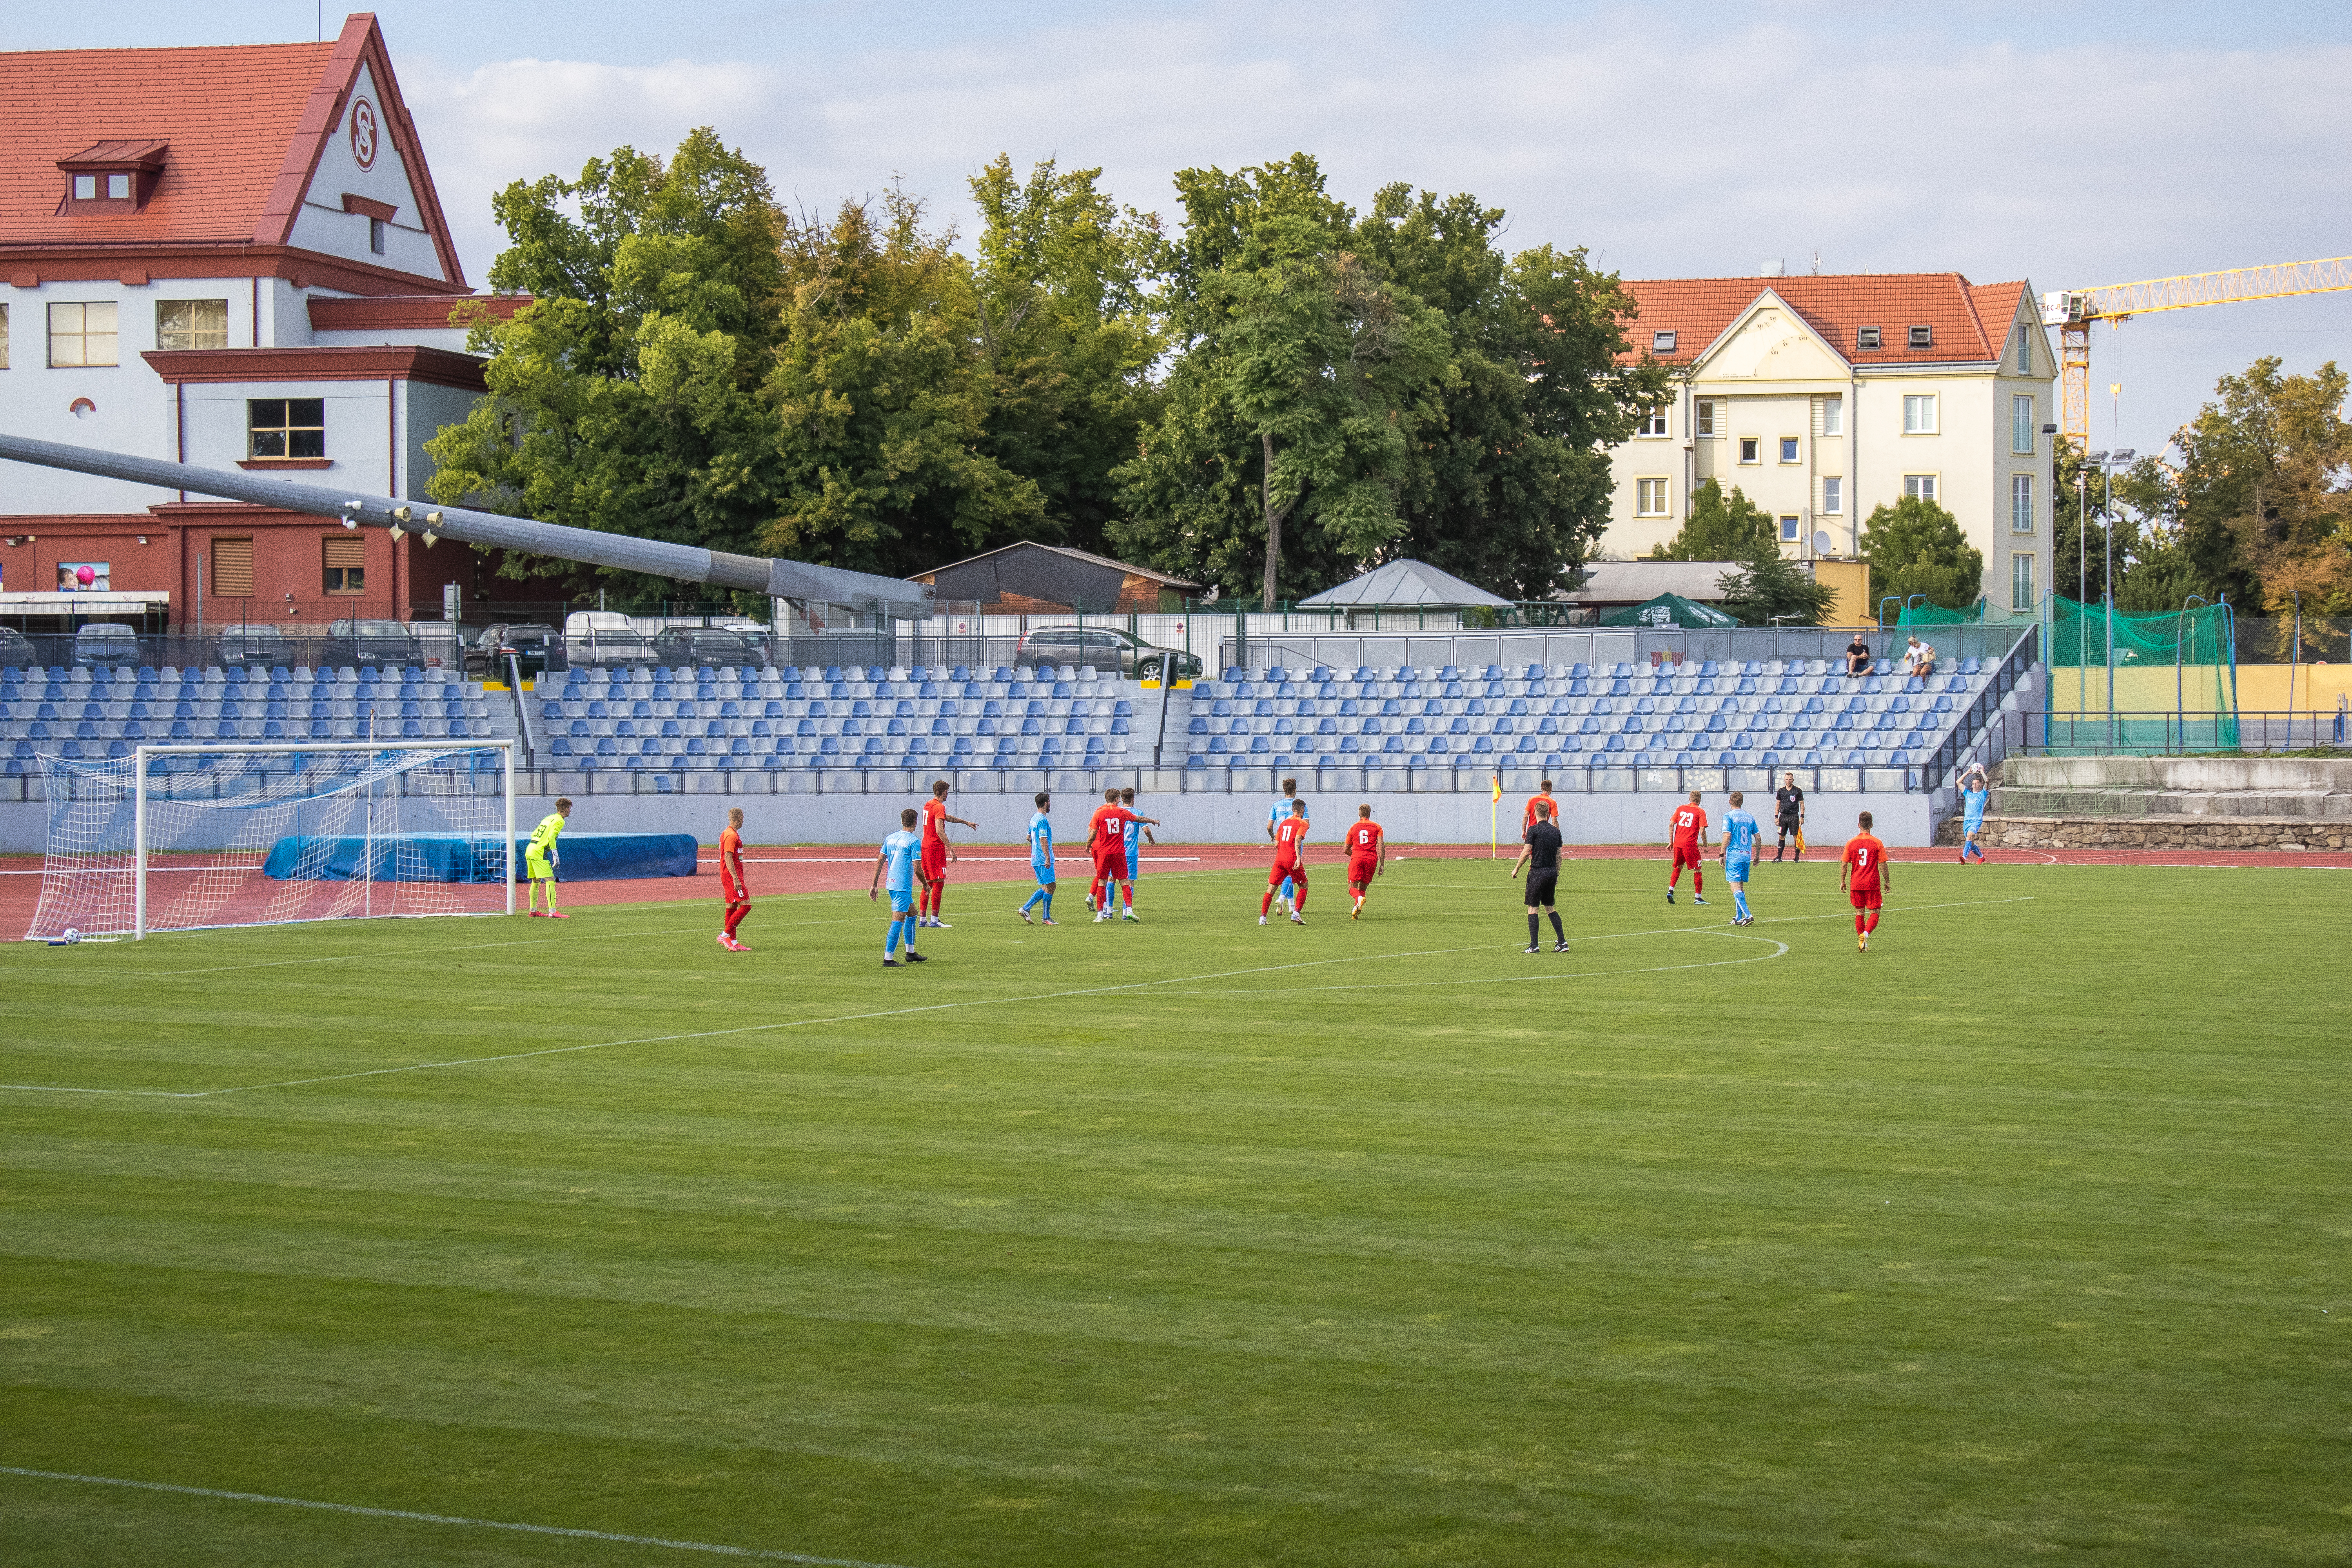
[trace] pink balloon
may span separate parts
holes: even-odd
[[[96,574],[91,567],[85,565],[77,569],[76,577],[79,584],[86,587],[94,584]]]

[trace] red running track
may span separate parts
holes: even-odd
[[[2352,870],[2352,852],[2243,850],[2003,849],[1993,852],[1994,864]],[[850,846],[747,846],[747,872],[754,896],[863,889],[871,882],[876,858]],[[698,877],[562,884],[561,897],[567,906],[595,906],[719,899],[715,846],[704,846]],[[1168,845],[1149,848],[1143,858],[1143,876],[1262,870],[1270,863],[1265,845]],[[0,941],[19,937],[30,923],[38,902],[40,856],[0,856]],[[1016,847],[982,845],[970,847],[950,868],[947,900],[951,915],[958,883],[1029,882],[1029,860]],[[1571,846],[1563,852],[1571,860],[1665,860],[1663,845]],[[1392,860],[1489,858],[1489,851],[1473,845],[1391,845]],[[1893,849],[1898,862],[1950,861],[1958,852],[1948,847]],[[1057,859],[1064,879],[1083,878],[1089,867],[1085,856],[1064,853]],[[1326,845],[1308,863],[1338,866],[1336,850]],[[1822,844],[1812,850],[1816,861],[1833,860],[1835,848]]]

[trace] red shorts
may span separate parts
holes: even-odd
[[[1349,859],[1347,880],[1358,884],[1368,884],[1377,872],[1379,862],[1376,857],[1356,857]]]
[[[1286,879],[1303,887],[1307,884],[1307,879],[1302,864],[1294,861],[1282,861],[1275,864],[1269,872],[1269,886],[1277,886]]]
[[[1096,876],[1100,879],[1126,879],[1126,858],[1123,845],[1098,849],[1093,857]]]
[[[1703,868],[1704,863],[1703,852],[1695,842],[1678,843],[1673,846],[1673,870],[1676,872],[1686,867],[1696,870]]]
[[[1852,889],[1850,895],[1853,907],[1858,910],[1876,910],[1881,907],[1881,889],[1875,885],[1865,889]]]
[[[741,901],[748,901],[748,892],[740,889],[737,885],[722,869],[720,876],[723,901],[730,905]]]
[[[920,848],[920,868],[933,881],[943,879],[947,864],[947,847],[943,839],[933,839],[925,842]]]

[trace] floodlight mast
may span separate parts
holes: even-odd
[[[457,507],[438,507],[386,497],[351,497],[347,492],[279,479],[0,434],[0,458],[340,520],[348,527],[368,526],[424,534],[428,544],[441,538],[765,595],[770,597],[850,605],[890,618],[926,618],[931,614],[932,587],[903,579],[788,560],[756,557]]]

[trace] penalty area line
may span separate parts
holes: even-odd
[[[354,1516],[625,1544],[747,1559],[810,1565],[814,1568],[898,1568],[895,1565],[775,1550],[678,1540],[585,1529],[498,1521],[143,1480],[47,1471],[12,1466],[0,1466],[0,1473],[28,1479],[139,1490],[337,1513]]]

